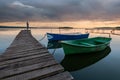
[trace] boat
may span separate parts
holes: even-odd
[[[49,41],[55,41],[66,40],[70,40],[79,39],[88,38],[89,34],[90,33],[82,34],[59,34],[51,33],[47,33],[48,42]]]
[[[61,48],[62,47],[59,41],[48,41],[47,48],[48,49],[54,49]]]
[[[85,54],[81,54],[67,55],[65,57],[61,62],[60,64],[64,67],[65,71],[71,71],[69,72],[80,70],[87,67],[92,65],[92,64],[96,63],[104,58],[110,54],[111,50],[111,49],[108,45],[104,50],[96,52],[93,53],[95,54],[89,53]]]
[[[103,50],[108,46],[109,46],[111,39],[112,38],[102,37],[92,37],[94,38],[89,38],[83,39],[75,40],[61,41],[61,42],[65,55],[74,54],[87,53],[91,52],[95,52]]]

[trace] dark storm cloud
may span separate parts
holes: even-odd
[[[69,21],[86,20],[102,20],[102,21],[106,20],[110,21],[113,20],[120,19],[119,15],[120,13],[120,1],[118,0],[0,0],[0,22],[13,21],[24,21],[28,20],[35,21]]]

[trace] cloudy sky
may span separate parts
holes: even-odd
[[[85,24],[87,24],[86,26],[119,26],[120,21],[120,0],[0,0],[0,25],[17,24],[24,22],[28,20],[33,24],[37,24],[32,26],[34,26],[38,25],[39,26],[44,23],[48,25],[50,25],[50,23],[58,23],[61,25],[68,25],[72,24],[72,26],[76,25],[80,25],[85,26]],[[39,24],[40,23],[42,24]]]

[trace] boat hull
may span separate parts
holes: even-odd
[[[62,46],[64,50],[65,55],[76,54],[87,53],[100,51],[104,50],[108,45],[109,47],[110,41],[96,45],[75,45],[67,44],[63,42],[61,42]],[[82,39],[81,41],[83,41]],[[80,40],[79,41],[80,43]]]
[[[88,38],[89,34],[90,33],[84,34],[70,34],[72,35],[64,34],[59,34],[47,33],[47,37],[49,41],[53,41],[66,40],[70,40],[79,39]]]
[[[91,47],[75,47],[77,46],[73,47],[75,46],[71,46],[64,44],[62,44],[64,51],[66,55],[73,54],[87,53],[91,52],[95,52],[104,50],[109,44],[103,45],[104,46]]]

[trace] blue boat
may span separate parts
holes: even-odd
[[[59,34],[51,33],[47,33],[47,37],[49,41],[53,41],[66,40],[70,40],[79,39],[88,38],[89,34],[90,33],[82,34]]]

